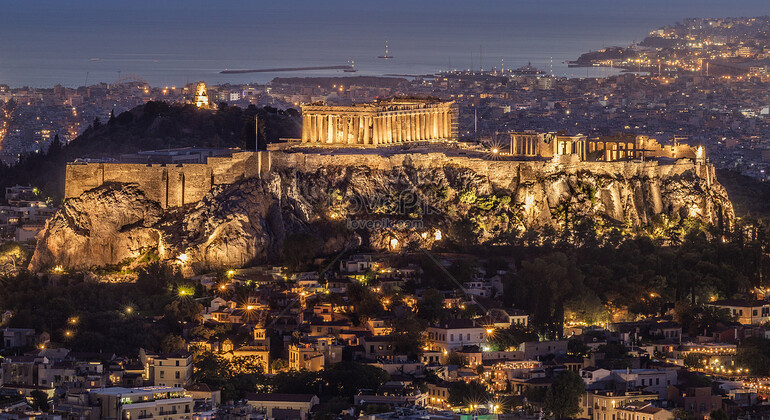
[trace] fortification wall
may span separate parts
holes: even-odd
[[[175,207],[200,201],[213,185],[222,184],[229,184],[243,178],[264,176],[270,169],[270,160],[267,152],[239,152],[230,157],[211,157],[206,164],[180,164],[176,165],[112,163],[71,163],[66,166],[65,198],[77,197],[84,192],[108,182],[135,183],[151,199],[160,203],[163,208]]]
[[[640,162],[636,161],[586,162],[571,156],[560,156],[553,160],[543,161],[523,161],[491,160],[461,156],[448,156],[442,153],[398,154],[392,156],[344,154],[279,153],[272,155],[272,164],[274,168],[291,168],[304,172],[313,172],[323,167],[334,166],[366,166],[373,169],[390,170],[400,166],[411,166],[417,168],[425,168],[438,167],[450,164],[468,168],[480,175],[488,178],[495,187],[507,188],[514,184],[542,181],[546,177],[559,173],[574,174],[585,171],[601,176],[621,176],[625,178],[639,177],[644,178],[656,178],[680,175],[693,170],[701,177],[707,179],[709,183],[714,182],[714,171],[712,165],[698,164],[688,159],[682,159],[673,164],[659,165],[657,161]]]
[[[294,152],[264,152],[239,152],[230,157],[211,157],[206,164],[153,165],[114,163],[73,163],[68,165],[66,171],[65,198],[77,197],[86,191],[108,182],[135,183],[151,199],[160,203],[163,208],[175,207],[200,201],[213,185],[233,183],[244,178],[263,177],[274,168],[293,169],[302,172],[314,172],[323,167],[366,166],[373,169],[387,171],[402,166],[408,166],[425,169],[439,167],[449,164],[467,168],[488,179],[497,188],[514,189],[517,185],[541,182],[557,174],[576,175],[583,171],[591,172],[595,176],[631,178],[665,178],[693,171],[710,184],[716,181],[712,165],[697,164],[688,159],[679,160],[675,164],[659,165],[657,161],[639,162],[635,161],[593,162],[580,161],[576,156],[562,156],[546,161],[522,161],[492,160],[463,156],[449,156],[443,153],[405,153],[388,155],[344,153],[334,154],[325,154]]]

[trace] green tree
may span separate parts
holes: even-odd
[[[471,382],[467,383],[463,381],[451,382],[449,389],[449,394],[447,400],[448,403],[454,406],[463,406],[471,404],[481,404],[486,402],[491,397],[485,385],[479,382]]]
[[[169,265],[158,262],[153,262],[139,269],[137,276],[136,284],[139,288],[149,295],[156,295],[164,293],[175,277],[174,269]]]
[[[46,393],[40,390],[34,390],[29,394],[32,398],[32,406],[33,410],[38,410],[44,412],[48,412],[49,408],[48,397]]]
[[[167,334],[161,342],[161,351],[164,353],[172,353],[186,348],[186,341],[180,336],[173,334]]]
[[[322,244],[318,237],[307,234],[300,233],[287,235],[283,242],[281,250],[281,256],[283,264],[290,272],[294,272],[303,271],[307,269],[310,262],[316,255]]]
[[[356,282],[351,282],[347,288],[347,294],[350,301],[354,306],[356,314],[359,318],[373,318],[378,316],[382,313],[384,309],[378,297],[371,289]]]
[[[416,306],[418,317],[431,323],[435,323],[446,320],[449,316],[448,312],[444,307],[444,297],[442,293],[435,289],[426,289],[423,293]]]
[[[765,376],[770,372],[770,340],[757,337],[748,337],[741,342],[738,347],[735,358],[736,365],[748,368],[752,375]]]
[[[420,352],[423,345],[423,337],[422,333],[427,326],[427,322],[419,318],[412,312],[408,313],[393,320],[392,324],[393,330],[395,351],[399,354],[404,354],[409,355],[412,359],[416,359],[416,357]]]
[[[460,367],[462,367],[466,365],[466,359],[460,354],[455,352],[451,352],[447,355],[446,359],[443,364],[446,365],[454,365]]]
[[[569,354],[575,356],[584,356],[588,355],[590,351],[590,347],[584,343],[581,339],[573,337],[568,340],[567,347]]]
[[[558,419],[563,418],[572,418],[576,416],[580,413],[580,402],[585,392],[585,384],[578,374],[572,371],[562,371],[555,377],[552,385],[546,394],[543,406],[544,410]]]
[[[355,362],[344,361],[334,365],[333,367],[324,370],[321,374],[321,378],[324,385],[323,394],[329,396],[344,396],[351,398],[362,389],[371,389],[376,390],[390,378],[387,372],[379,368]]]
[[[709,419],[714,420],[730,420],[730,416],[722,409],[721,408],[719,409],[711,412],[709,416]]]

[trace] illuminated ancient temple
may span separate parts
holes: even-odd
[[[302,142],[317,145],[345,145],[372,146],[421,141],[450,140],[457,140],[457,109],[453,101],[448,102],[435,99],[396,98],[376,102],[372,104],[357,104],[350,106],[328,106],[321,103],[312,103],[302,107],[303,121]]]

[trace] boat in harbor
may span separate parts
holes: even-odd
[[[391,59],[394,57],[391,55],[389,55],[388,42],[389,41],[385,41],[385,51],[384,55],[377,56],[379,57],[377,58],[386,59]]]
[[[356,70],[354,61],[351,60],[350,63],[350,67],[346,69],[343,70],[344,72],[349,73],[353,73],[357,72],[357,68]]]
[[[521,76],[537,76],[544,75],[545,72],[532,66],[530,61],[527,65],[511,71],[513,74]]]

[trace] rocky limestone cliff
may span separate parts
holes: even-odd
[[[620,163],[565,165],[540,162],[446,162],[442,165],[418,163],[407,156],[395,165],[357,164],[331,160],[321,165],[287,164],[274,166],[272,173],[262,179],[252,178],[214,187],[199,203],[165,211],[134,184],[105,184],[66,202],[38,236],[38,244],[29,268],[38,272],[58,265],[74,269],[113,264],[152,251],[164,259],[173,259],[196,272],[278,260],[285,236],[304,232],[321,238],[327,254],[361,244],[378,249],[400,250],[404,247],[431,247],[438,241],[488,241],[516,231],[577,224],[582,218],[593,218],[600,228],[615,226],[631,229],[655,223],[663,215],[669,220],[692,218],[727,231],[735,221],[732,206],[723,187],[715,180],[712,166],[681,162],[671,165],[625,162]]]

